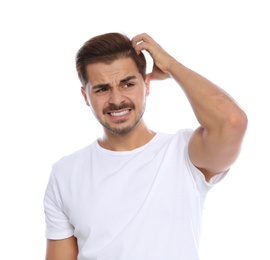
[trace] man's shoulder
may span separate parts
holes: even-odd
[[[191,136],[194,131],[193,129],[187,128],[182,128],[184,129],[180,129],[173,134],[167,135],[168,137],[169,135],[172,140],[177,140],[183,142],[188,142]]]
[[[84,161],[90,158],[92,148],[94,144],[95,143],[92,143],[88,145],[77,150],[67,154],[63,156],[59,159],[53,164],[54,168],[64,167],[65,168],[71,167],[71,166]]]

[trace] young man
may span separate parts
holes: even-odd
[[[61,159],[54,163],[44,200],[46,218],[47,260],[172,260],[199,260],[198,250],[201,226],[201,217],[204,201],[208,191],[216,183],[221,180],[238,157],[247,125],[247,117],[243,111],[230,96],[211,82],[178,62],[148,35],[144,33],[136,36],[131,40],[119,33],[110,33],[94,37],[85,43],[78,52],[76,62],[78,74],[82,84],[81,91],[85,101],[103,127],[104,132],[102,137],[85,148]],[[200,125],[196,130],[180,130],[175,134],[157,133],[147,127],[143,119],[143,115],[151,79],[160,80],[172,77],[184,91]],[[154,66],[151,74],[146,74],[146,61],[142,51],[148,52],[152,57]]]

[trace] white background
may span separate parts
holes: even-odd
[[[203,235],[201,245],[202,260],[270,259],[269,242],[270,223],[269,152],[270,111],[269,92],[270,83],[269,74],[270,46],[269,33],[270,19],[268,2],[263,0],[249,1],[194,1],[169,0],[163,1],[89,1],[1,1],[0,6],[0,117],[1,122],[0,133],[0,193],[1,255],[8,259],[27,259],[31,260],[44,259],[46,241],[44,235],[43,195],[49,175],[52,163],[64,155],[87,145],[102,134],[101,128],[84,102],[80,92],[80,84],[75,71],[75,53],[87,39],[97,34],[115,31],[124,33],[131,37],[143,32],[148,33],[179,61],[213,81],[234,97],[246,112],[249,118],[249,127],[240,157],[231,170],[229,175],[209,193],[203,220]],[[171,80],[159,83],[153,82],[145,116],[147,124],[155,131],[175,132],[177,129],[186,127],[197,128],[197,122],[181,89]]]

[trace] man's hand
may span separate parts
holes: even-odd
[[[168,72],[171,66],[173,66],[177,61],[171,56],[156,42],[148,35],[145,33],[136,36],[132,39],[132,43],[135,50],[137,54],[144,50],[148,52],[152,58],[153,60],[153,68],[151,74],[150,72],[151,80],[163,80],[169,78],[170,78],[170,74]]]

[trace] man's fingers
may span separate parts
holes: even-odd
[[[134,37],[132,40],[133,47],[134,47],[144,42],[147,43],[149,43],[151,41],[151,37],[145,33],[141,33],[143,34],[140,34]]]
[[[135,36],[132,40],[132,44],[137,54],[144,50],[148,51],[150,54],[151,56],[151,45],[153,40],[150,36],[145,33]]]
[[[146,50],[148,51],[147,45],[148,44],[143,41],[139,41],[139,43],[138,41],[134,47],[135,50],[138,55],[141,51]]]

